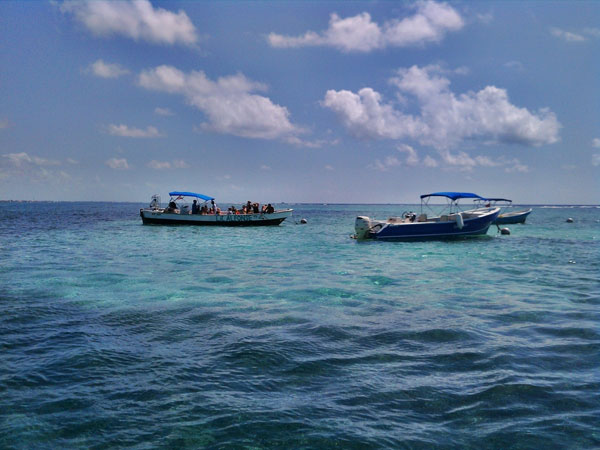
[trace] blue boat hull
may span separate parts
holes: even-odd
[[[442,222],[435,222],[413,223],[391,224],[382,228],[379,232],[371,234],[371,237],[378,240],[402,240],[455,239],[467,237],[485,235],[493,221],[498,217],[498,211],[485,216],[471,219],[464,220],[464,224],[461,229],[454,221]]]

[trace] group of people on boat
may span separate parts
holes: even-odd
[[[246,214],[257,214],[261,213],[266,214],[270,214],[275,211],[274,207],[269,203],[260,207],[260,203],[254,202],[255,203],[249,201],[239,209],[234,206],[229,207],[226,213],[221,210],[215,203],[212,199],[209,206],[205,203],[201,207],[197,200],[194,200],[192,204],[191,214],[210,215],[235,214],[235,215]],[[165,211],[166,212],[175,212],[179,209],[174,201],[171,201]]]

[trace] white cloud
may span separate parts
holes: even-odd
[[[329,140],[323,139],[319,139],[311,141],[300,138],[296,136],[290,136],[284,139],[285,142],[299,147],[312,148],[312,149],[321,148],[325,146],[335,146],[339,144],[339,139]]]
[[[586,41],[586,38],[581,34],[566,31],[556,28],[552,28],[550,33],[554,36],[564,40],[568,42],[581,42]]]
[[[593,166],[599,166],[600,164],[600,153],[595,153],[597,154],[592,154],[592,159],[591,161]]]
[[[324,168],[329,171],[333,171],[336,169],[333,166],[329,165],[325,165]]]
[[[167,161],[160,161],[152,160],[146,165],[149,167],[153,169],[159,170],[166,169],[170,169],[171,167],[171,163]]]
[[[585,28],[583,31],[583,33],[592,37],[599,38],[600,38],[600,29],[598,28]]]
[[[430,1],[420,1],[415,4],[416,11],[414,15],[401,19],[395,19],[387,21],[380,25],[372,21],[370,14],[364,12],[352,17],[342,18],[335,14],[331,14],[328,29],[321,33],[310,31],[298,37],[280,35],[275,33],[269,33],[268,40],[271,46],[284,48],[310,46],[323,46],[332,47],[345,52],[367,52],[388,47],[406,47],[441,41],[447,32],[460,30],[464,24],[463,20],[456,10],[447,4]]]
[[[395,156],[390,155],[385,157],[383,161],[376,159],[374,163],[367,166],[372,169],[378,170],[383,172],[387,171],[391,168],[401,166],[402,164],[400,160]]]
[[[196,44],[198,37],[194,26],[184,11],[174,13],[161,8],[154,8],[148,0],[116,1],[94,0],[96,1],[66,1],[60,5],[60,10],[64,13],[70,13],[96,36],[105,36],[120,35],[139,41],[141,40],[159,44],[177,44],[192,45]]]
[[[88,71],[95,75],[99,77],[106,78],[117,78],[124,75],[128,74],[129,70],[126,69],[117,64],[105,63],[101,58],[89,66]]]
[[[416,150],[412,147],[408,145],[404,144],[400,144],[397,148],[398,152],[406,153],[407,155],[405,162],[406,164],[410,166],[414,166],[418,164],[419,163],[419,159]]]
[[[291,137],[303,131],[290,122],[288,109],[273,103],[269,98],[252,93],[258,91],[266,91],[266,85],[251,81],[241,74],[218,78],[215,82],[211,80],[201,71],[183,72],[171,66],[163,65],[150,70],[143,71],[139,77],[139,85],[148,89],[182,95],[186,101],[203,112],[210,119],[200,127],[205,130],[251,138],[272,139]]]
[[[159,132],[155,127],[149,126],[144,130],[132,127],[123,124],[119,125],[111,124],[108,127],[108,133],[115,136],[127,137],[136,138],[154,138],[163,137],[164,135]]]
[[[600,148],[600,138],[594,138],[592,141],[592,146],[596,148]]]
[[[410,116],[395,110],[391,104],[382,104],[381,95],[371,88],[364,88],[355,93],[345,90],[340,91],[328,90],[321,105],[334,111],[343,124],[353,135],[363,138],[388,139],[400,139],[406,137],[415,137],[426,134],[426,130],[422,129],[425,124]]]
[[[508,69],[514,70],[518,72],[522,72],[525,68],[525,66],[519,61],[513,60],[505,63],[504,66]]]
[[[423,160],[423,164],[427,167],[431,168],[438,167],[438,163],[435,159],[428,155],[427,154]]]
[[[76,160],[71,158],[68,158],[66,159],[67,163],[74,165],[80,164],[78,163],[80,162]]]
[[[61,162],[44,158],[29,154],[25,152],[19,153],[9,153],[1,155],[0,162],[0,179],[13,179],[22,181],[24,178],[29,182],[40,182],[54,184],[60,184],[70,179],[70,175],[62,170],[56,170],[52,168],[55,166],[60,166]]]
[[[172,116],[175,114],[168,108],[166,108],[156,107],[154,111],[155,113],[155,114],[163,116]]]
[[[186,162],[182,160],[164,161],[151,160],[147,165],[149,167],[153,169],[159,170],[168,169],[182,169],[191,167]]]
[[[457,153],[452,153],[446,149],[442,149],[438,151],[438,153],[448,169],[452,168],[467,172],[471,172],[477,167],[486,167],[490,168],[495,167],[504,167],[505,172],[529,172],[529,167],[521,163],[517,158],[509,159],[502,157],[495,159],[485,156],[478,155],[473,157],[464,151],[460,151]],[[435,167],[435,165],[431,165],[430,167]]]
[[[490,24],[494,19],[494,17],[492,13],[478,13],[480,14],[476,14],[476,19],[480,22],[484,24]]]
[[[525,173],[529,172],[529,168],[527,165],[520,163],[517,159],[513,159],[515,160],[509,161],[509,166],[505,168],[505,172],[516,172]]]
[[[173,160],[172,164],[174,169],[183,169],[188,168],[190,167],[188,163],[187,164],[184,160],[178,159],[180,160]]]
[[[271,167],[267,165],[263,164],[260,166],[260,170],[266,171],[270,171],[271,169]]]
[[[3,154],[2,156],[7,159],[10,164],[15,167],[22,167],[27,165],[40,166],[53,166],[60,165],[60,162],[55,160],[50,160],[32,155],[31,156],[25,152],[19,153],[13,153]]]
[[[124,158],[118,159],[120,158],[109,158],[105,163],[107,166],[113,169],[118,170],[125,170],[129,169],[128,161]]]
[[[338,118],[351,134],[359,138],[394,139],[412,138],[422,144],[444,149],[455,147],[466,139],[476,139],[537,146],[557,142],[560,125],[553,113],[547,109],[541,109],[534,113],[510,103],[506,90],[489,85],[478,92],[472,92],[456,95],[449,89],[450,81],[439,74],[441,70],[438,66],[414,67],[398,70],[398,76],[390,81],[398,88],[400,97],[407,95],[414,97],[420,109],[420,115],[412,116],[396,109],[392,103],[383,103],[381,95],[371,88],[364,88],[357,92],[328,90],[321,104],[336,113]]]

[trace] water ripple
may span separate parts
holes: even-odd
[[[0,393],[0,448],[247,448],[600,448],[600,287],[597,275],[598,209],[569,209],[569,216],[577,215],[577,227],[565,227],[561,208],[535,210],[528,225],[514,228],[512,236],[495,236],[473,242],[359,243],[348,238],[355,215],[392,216],[404,209],[396,205],[294,205],[301,216],[310,219],[305,227],[290,222],[270,229],[236,230],[141,226],[134,204],[34,204],[42,215],[28,214],[30,206],[6,204],[0,222]],[[17,231],[21,234],[18,247],[11,244]]]

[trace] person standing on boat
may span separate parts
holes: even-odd
[[[211,209],[213,214],[216,213],[217,208],[214,200],[215,199],[211,199]]]
[[[199,209],[198,205],[197,200],[193,200],[192,209],[192,214],[199,214]]]

